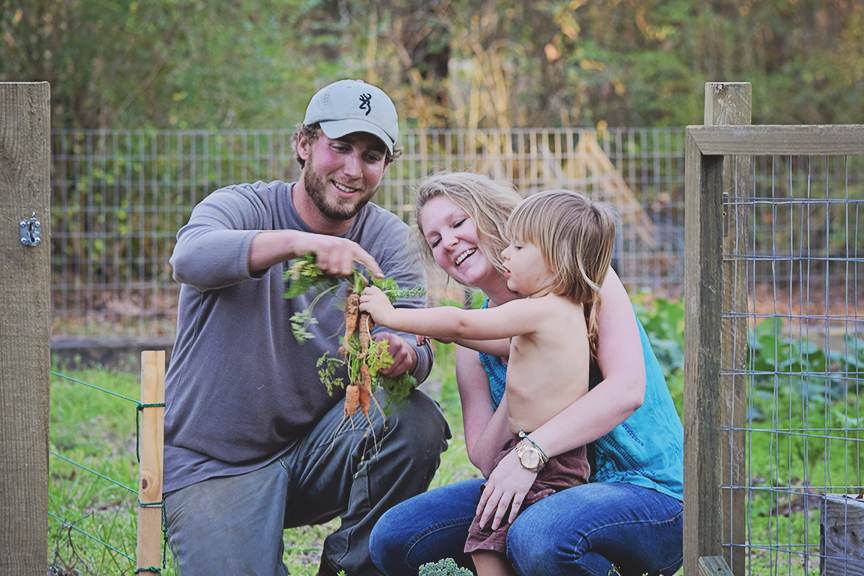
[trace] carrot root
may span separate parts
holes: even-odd
[[[349,287],[346,297],[344,309],[345,325],[345,331],[343,345],[346,349],[350,347],[349,340],[357,330],[359,311],[359,302],[360,296]]]
[[[371,397],[371,388],[364,385],[358,387],[359,389],[359,406],[362,412],[368,420],[369,416]]]
[[[343,411],[345,415],[352,417],[357,409],[360,397],[360,390],[358,386],[354,384],[346,385],[346,393]]]

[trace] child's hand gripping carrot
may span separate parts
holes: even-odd
[[[394,308],[386,294],[381,290],[374,286],[367,286],[363,291],[360,300],[360,311],[368,313],[371,315],[376,324],[389,327],[388,320],[389,314],[393,312]]]

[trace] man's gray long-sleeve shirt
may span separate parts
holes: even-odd
[[[178,313],[178,333],[166,379],[164,492],[169,492],[212,477],[241,474],[262,467],[282,454],[345,395],[340,388],[331,397],[317,375],[316,361],[326,352],[336,357],[344,319],[341,305],[342,287],[337,295],[323,297],[312,312],[318,323],[309,327],[315,338],[299,345],[292,333],[290,319],[295,312],[307,308],[314,293],[286,300],[284,272],[294,261],[288,261],[251,276],[248,268],[250,243],[260,231],[288,229],[312,232],[295,210],[291,196],[292,184],[279,181],[260,182],[220,188],[195,207],[188,224],[181,229],[171,260],[175,278],[182,283]],[[357,215],[349,230],[341,236],[356,242],[374,257],[387,277],[395,279],[401,289],[426,285],[420,260],[409,252],[407,225],[390,212],[370,203]],[[432,357],[430,346],[416,347],[418,362],[414,375],[422,383],[431,369]],[[424,307],[425,297],[397,302],[399,306]],[[415,338],[402,334],[412,346]],[[338,374],[347,382],[347,373]]]

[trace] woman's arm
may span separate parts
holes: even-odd
[[[510,344],[510,339],[486,340],[455,339],[445,338],[434,338],[418,335],[418,342],[423,342],[433,339],[445,344],[453,344],[490,355],[500,357],[506,360],[509,356]]]
[[[601,305],[598,318],[598,364],[604,379],[587,393],[531,434],[531,438],[551,457],[596,440],[620,424],[641,406],[644,399],[646,380],[643,351],[633,308],[625,289],[617,275],[610,269],[601,292]]]
[[[470,460],[487,479],[491,472],[493,462],[503,446],[512,435],[509,429],[506,392],[497,410],[493,410],[489,381],[480,361],[478,353],[466,348],[458,347],[456,353],[456,373],[462,409],[466,448]]]

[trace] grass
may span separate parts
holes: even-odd
[[[80,369],[54,366],[51,382],[51,419],[50,450],[61,456],[50,455],[49,536],[48,564],[57,576],[86,575],[133,575],[137,532],[137,494],[126,489],[136,490],[138,469],[136,454],[136,403],[140,395],[140,382],[138,374],[95,369]],[[436,344],[436,363],[425,390],[439,402],[452,430],[453,437],[432,483],[435,487],[475,476],[477,472],[469,462],[465,448],[460,406],[453,368],[454,346]],[[340,523],[338,519],[323,525],[291,529],[284,532],[285,551],[284,560],[293,576],[314,576],[317,572],[323,540]],[[174,576],[170,550],[163,575]],[[64,457],[116,482],[109,481],[68,462]],[[91,385],[131,399],[127,400],[95,389]]]
[[[748,501],[746,514],[749,538],[748,574],[774,574],[780,568],[804,574],[818,574],[819,511],[807,508],[805,494],[813,487],[829,487],[831,492],[852,490],[861,485],[862,456],[860,452],[857,385],[864,370],[864,342],[857,342],[841,357],[778,338],[780,331],[757,328],[751,339],[751,353],[756,372],[748,404],[750,430],[747,442]],[[51,455],[50,512],[74,524],[74,529],[51,517],[49,561],[58,575],[85,574],[133,574],[134,564],[123,556],[134,557],[136,534],[136,495]],[[54,376],[51,385],[51,450],[133,489],[136,485],[137,465],[135,454],[135,403]],[[454,346],[436,344],[436,363],[425,390],[440,403],[454,436],[432,483],[432,488],[478,475],[465,451],[460,405],[453,367]],[[683,406],[683,307],[682,303],[636,297],[636,308],[662,364],[679,416]],[[287,530],[284,534],[286,563],[294,576],[316,575],[323,539],[338,525],[338,519],[324,525]],[[139,395],[138,375],[102,370],[62,370],[65,375],[136,400]],[[791,370],[797,375],[760,376],[758,372]],[[79,529],[110,545],[114,551],[82,534]],[[169,560],[163,574],[174,576]]]

